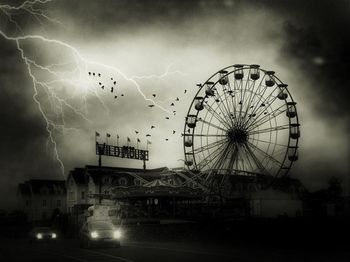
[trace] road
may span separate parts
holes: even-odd
[[[328,261],[336,262],[349,261],[350,256],[350,252],[334,252],[328,251],[282,249],[272,247],[266,248],[262,248],[247,246],[226,246],[211,244],[188,243],[182,242],[175,243],[167,242],[158,243],[154,242],[140,242],[124,241],[121,248],[107,248],[107,247],[88,249],[83,249],[79,247],[77,240],[66,240],[62,239],[56,243],[40,243],[30,244],[26,239],[1,239],[0,261],[72,261],[90,262],[94,261],[117,262],[135,262],[150,261],[154,262],[177,261],[199,261],[203,262],[210,261],[222,262],[229,261],[245,262],[250,261],[262,262],[266,261],[270,262],[277,261],[289,262],[299,261],[315,261],[319,262]]]

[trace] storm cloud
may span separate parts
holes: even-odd
[[[14,195],[17,183],[30,178],[63,178],[72,167],[96,163],[94,152],[94,135],[96,129],[103,137],[107,131],[112,134],[114,143],[117,133],[121,138],[120,143],[125,143],[128,136],[136,140],[135,130],[142,132],[143,148],[146,140],[144,136],[151,124],[158,126],[152,137],[150,167],[168,166],[173,167],[182,166],[183,153],[181,135],[185,115],[196,90],[196,83],[203,82],[211,75],[222,68],[235,63],[260,64],[263,68],[274,70],[280,78],[288,84],[298,107],[301,122],[300,159],[293,168],[291,175],[297,177],[309,188],[313,190],[326,186],[327,180],[332,175],[341,177],[346,187],[349,168],[347,161],[349,157],[349,110],[346,93],[349,83],[347,71],[349,67],[349,5],[349,1],[317,1],[317,6],[311,1],[133,1],[52,1],[43,6],[51,16],[61,23],[45,22],[43,25],[21,13],[16,16],[23,32],[16,31],[2,14],[0,29],[10,35],[38,34],[67,43],[76,49],[85,59],[99,63],[89,65],[86,71],[101,72],[103,82],[110,84],[110,77],[117,79],[119,92],[125,94],[124,98],[118,97],[118,104],[108,91],[102,93],[97,80],[75,71],[75,57],[71,49],[42,41],[22,41],[23,47],[28,56],[45,65],[64,63],[61,77],[71,80],[55,87],[54,91],[84,113],[92,121],[87,121],[68,108],[64,106],[64,120],[67,130],[58,130],[53,132],[59,155],[65,165],[65,174],[62,173],[53,151],[53,144],[49,141],[43,116],[33,98],[34,91],[31,79],[14,42],[1,38],[0,42],[2,59],[0,64],[1,94],[0,110],[2,125],[0,131],[2,139],[1,154],[2,173],[1,178],[1,191]],[[157,92],[157,103],[170,111],[169,102],[178,96],[181,101],[176,107],[177,113],[168,123],[164,118],[170,114],[156,108],[146,112],[149,101],[145,101],[134,82],[126,80],[123,75],[133,79],[147,98]],[[57,108],[53,107],[44,88],[39,88],[37,98],[43,107],[45,113],[58,124],[62,124]],[[105,159],[105,164],[142,167],[140,162]],[[53,76],[39,70],[34,75],[39,79],[48,79]],[[100,64],[116,67],[120,69],[119,73]],[[184,89],[189,89],[188,96],[183,95]],[[176,136],[171,136],[172,129],[177,131]],[[167,71],[172,72],[161,77]]]

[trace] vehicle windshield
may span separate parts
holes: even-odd
[[[112,223],[104,222],[95,222],[91,223],[91,225],[92,230],[93,229],[100,230],[113,230],[114,227]]]

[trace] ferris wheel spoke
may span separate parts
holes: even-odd
[[[259,134],[264,133],[276,131],[287,129],[289,129],[289,125],[281,125],[283,126],[279,126],[263,129],[259,130],[250,132],[249,134],[251,135],[255,134]]]
[[[203,169],[207,166],[219,155],[220,155],[221,151],[220,152],[221,147],[216,148],[210,155],[209,155],[204,158],[198,163],[195,165],[198,167],[202,167],[199,169]],[[209,159],[211,159],[211,162],[209,162]],[[202,165],[203,163],[203,167]]]
[[[217,107],[223,115],[225,119],[226,122],[230,122],[231,120],[226,117],[227,115],[228,117],[229,113],[225,107],[224,106],[224,110],[220,105],[221,104],[220,101],[222,100],[222,96],[217,89],[218,88],[215,88],[214,97],[216,98],[215,100],[217,104]],[[218,98],[219,102],[216,101]]]
[[[250,107],[250,101],[253,94],[257,94],[254,91],[255,86],[255,82],[257,81],[253,80],[252,83],[247,90],[245,89],[244,91],[245,95],[247,91],[250,95],[247,95],[246,98],[244,94],[244,98],[245,97],[244,101],[244,105],[245,111],[244,115],[242,119],[245,119],[247,115],[248,111]],[[242,127],[242,124],[244,121],[242,120],[240,124]],[[248,80],[247,81],[248,83]]]
[[[270,106],[272,103],[277,97],[272,97],[273,93],[274,94],[278,87],[277,88],[277,84],[276,86],[268,96],[262,101],[263,96],[264,98],[265,93],[268,88],[267,85],[265,88],[263,93],[258,100],[251,114],[256,114],[260,107],[259,105],[262,104],[267,104],[266,107],[266,108]],[[250,119],[243,124],[247,125],[248,124]],[[270,100],[271,96],[273,99],[273,101],[271,103]]]
[[[285,110],[281,110],[279,109],[286,106],[284,105],[281,106],[265,116],[259,119],[256,118],[255,122],[253,122],[250,124],[246,126],[247,130],[253,130],[258,127],[271,120],[275,118],[285,112],[286,112],[287,108],[283,109]]]
[[[236,162],[239,152],[238,146],[234,144],[232,144],[231,147],[233,147],[232,157],[230,159],[229,163],[228,170],[232,170],[234,167],[234,165]]]
[[[226,158],[227,155],[230,147],[230,143],[227,143],[224,149],[219,156],[217,160],[214,164],[214,166],[213,164],[214,169],[218,169],[218,170],[222,169],[223,165],[224,166]]]
[[[214,124],[204,120],[200,118],[197,120],[199,121],[206,124],[218,129],[226,133],[228,131]]]
[[[222,135],[218,134],[192,134],[192,136],[199,137],[227,137],[227,135],[221,134]]]
[[[277,96],[275,97],[273,97],[272,101],[267,101],[267,102],[264,108],[266,108],[271,107],[272,103],[276,100]],[[263,114],[265,110],[263,110],[259,111],[260,108],[258,108],[256,112],[257,115],[255,119],[257,119]],[[275,116],[273,115],[276,110],[280,110],[278,109],[282,107],[286,105],[283,105],[281,106],[277,109],[273,110],[270,114],[271,116],[272,114],[274,118]],[[254,122],[254,121],[250,123],[249,124],[249,120],[246,124],[247,127],[247,125],[249,126],[253,124]],[[278,115],[281,113],[285,112],[286,111],[286,107],[284,111],[280,111],[280,113]]]
[[[288,145],[285,145],[277,143],[270,141],[263,140],[250,137],[249,140],[252,140],[260,142],[269,144],[278,146],[288,148]]]
[[[191,153],[199,153],[203,151],[211,149],[217,146],[219,146],[227,141],[227,138],[223,139],[222,139],[218,141],[213,142],[204,146],[200,147],[197,148],[192,151],[189,152]]]
[[[253,112],[263,97],[268,87],[266,86],[262,86],[262,82],[265,78],[266,74],[265,73],[263,77],[262,77],[255,93],[251,93],[250,100],[247,108],[250,108],[256,101],[256,96],[252,96],[254,95],[252,94],[261,93],[260,97],[259,97],[257,102],[255,106],[254,108],[253,106]],[[263,91],[261,90],[262,88],[260,87],[263,87]],[[253,114],[253,113],[254,112],[250,113]]]
[[[234,123],[231,116],[231,112],[229,104],[229,100],[227,96],[225,91],[223,91],[223,92],[225,99],[226,107],[223,100],[223,104],[226,109],[228,118],[229,118],[231,125],[232,126],[234,126]]]
[[[203,106],[207,109],[207,113],[208,112],[216,118],[214,119],[216,119],[223,125],[227,128],[229,128],[229,126],[226,121],[226,120],[221,117],[210,105],[206,104]]]
[[[224,117],[229,124],[230,122],[232,126],[233,124],[233,122],[230,116],[230,111],[225,105],[224,100],[226,101],[226,97],[224,92],[223,92],[224,94],[222,95],[221,96],[217,90],[216,91],[218,95],[219,102],[217,102],[217,105],[221,112],[224,116]],[[225,96],[225,100],[224,98],[223,100],[223,96]],[[222,106],[220,106],[221,104]],[[223,107],[223,110],[222,108]]]
[[[234,90],[232,90],[230,81],[228,84],[229,94],[230,98],[231,96],[231,101],[232,107],[234,111],[233,111],[234,113],[235,118],[236,116],[236,110],[235,106],[234,97],[236,94],[232,95],[233,92],[234,94]]]
[[[258,168],[259,169],[261,170],[263,174],[269,174],[261,162],[251,149],[247,144],[244,144],[244,145],[247,150],[247,151],[255,163]]]
[[[267,158],[271,160],[273,162],[279,166],[282,166],[282,163],[272,156],[260,148],[253,144],[248,141],[247,143],[252,147],[254,148],[262,154]]]
[[[253,171],[256,170],[256,166],[254,169],[252,162],[250,161],[250,157],[249,153],[245,147],[244,146],[242,147],[245,153],[245,156],[249,165],[251,168],[251,172],[255,172]],[[255,160],[253,159],[252,159],[253,161]],[[248,170],[247,172],[249,172]]]

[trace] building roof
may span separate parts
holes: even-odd
[[[149,182],[143,185],[145,187],[173,187],[172,185],[166,182],[159,179],[155,179],[155,180]]]
[[[56,194],[64,194],[66,193],[66,189],[65,180],[48,180],[36,179],[32,179],[28,181],[26,181],[23,183],[19,184],[19,192],[23,195],[27,195],[35,194],[37,195],[42,194],[45,192],[42,190],[47,190],[45,193],[53,195]]]
[[[74,170],[70,171],[70,174],[68,175],[72,176],[76,184],[80,185],[84,185],[88,183],[88,178],[85,171],[85,168],[75,168]]]
[[[92,166],[88,165],[85,167],[88,174],[93,178],[94,182],[98,182],[98,178],[102,175],[103,176],[117,176],[124,174],[128,174],[136,177],[139,178],[145,182],[147,182],[160,178],[162,173],[167,172],[169,172],[169,168],[165,167],[154,169],[145,169],[147,170],[133,168],[111,167],[101,166],[103,167],[96,166]]]

